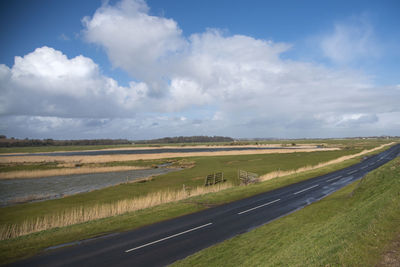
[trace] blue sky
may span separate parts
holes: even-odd
[[[226,135],[236,137],[283,137],[287,138],[359,136],[388,134],[399,135],[400,63],[400,1],[184,1],[180,0],[154,1],[125,0],[121,1],[26,1],[0,1],[0,83],[0,131],[8,136],[38,138],[120,138],[139,139],[178,135]]]

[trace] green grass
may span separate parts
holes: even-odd
[[[328,197],[301,210],[256,229],[204,250],[176,263],[175,266],[231,266],[234,262],[234,266],[374,266],[379,262],[383,253],[400,231],[400,157],[372,172],[362,179],[340,190]]]
[[[195,212],[204,209],[209,205],[219,205],[271,190],[300,181],[347,167],[359,161],[359,158],[315,170],[271,180],[246,187],[236,187],[216,193],[196,197],[183,201],[161,205],[156,207],[112,217],[66,227],[53,229],[8,240],[0,241],[0,262],[7,263],[26,257],[31,256],[50,246],[53,246],[73,241],[85,239],[109,233],[129,230],[149,224]],[[14,206],[0,209],[0,223],[14,223],[30,217],[40,216],[78,205],[90,205],[101,202],[110,202],[157,189],[166,189],[162,187],[170,179],[178,182],[176,186],[180,188],[183,180],[186,185],[188,180],[194,180],[187,173],[195,174],[194,179],[201,172],[207,173],[210,169],[200,163],[208,164],[212,161],[216,161],[214,166],[226,166],[227,161],[232,163],[228,164],[230,169],[232,164],[239,164],[247,170],[255,172],[259,170],[275,170],[285,164],[281,160],[290,159],[302,166],[308,161],[325,161],[343,155],[342,153],[336,155],[331,152],[312,152],[303,154],[303,165],[296,161],[297,155],[287,154],[273,155],[284,157],[276,161],[269,155],[235,156],[210,157],[208,159],[195,158],[198,170],[196,173],[192,169],[181,172],[175,173],[176,177],[171,174],[155,178],[152,182],[136,184],[122,185],[62,199]],[[293,165],[287,163],[286,167],[291,169]],[[345,151],[344,153],[355,153],[358,151]],[[261,156],[264,160],[256,160]],[[192,182],[202,182],[202,180],[196,180]],[[265,169],[260,169],[262,164]],[[341,151],[332,151],[338,153]]]
[[[236,187],[216,193],[191,198],[187,200],[174,203],[170,203],[147,209],[133,212],[122,215],[71,226],[44,231],[8,240],[0,241],[0,262],[8,263],[20,259],[31,256],[48,247],[93,237],[105,234],[133,229],[153,223],[173,218],[201,210],[211,205],[219,205],[237,200],[271,190],[316,176],[325,174],[351,165],[359,161],[359,159],[353,159],[342,163],[299,174],[291,175],[244,187]],[[33,213],[29,214],[29,208],[25,210],[27,216],[32,215],[36,212],[40,212],[40,208],[45,209],[47,205],[35,207]],[[40,203],[35,203],[30,205],[21,205],[22,207],[34,205]],[[23,212],[18,216],[24,216]]]
[[[177,172],[173,172],[163,175],[155,177],[150,181],[143,183],[133,183],[123,184],[87,193],[79,194],[59,199],[33,203],[20,204],[13,206],[0,208],[0,224],[12,224],[20,222],[28,218],[34,218],[48,214],[57,213],[62,210],[78,206],[92,206],[98,204],[114,202],[120,200],[146,195],[153,192],[160,191],[181,189],[183,184],[187,186],[199,186],[204,184],[204,177],[208,174],[217,171],[223,171],[226,179],[233,183],[237,183],[237,169],[241,168],[251,172],[262,174],[280,169],[285,170],[295,169],[307,165],[312,165],[330,160],[344,155],[353,154],[360,150],[345,150],[343,151],[307,152],[284,154],[271,154],[251,155],[229,156],[199,157],[187,158],[186,160],[195,162],[195,167]]]

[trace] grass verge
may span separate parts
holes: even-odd
[[[234,266],[369,266],[375,266],[381,259],[382,255],[392,241],[400,232],[400,157],[396,159],[369,174],[361,180],[354,183],[334,193],[328,197],[301,210],[244,234],[204,250],[176,263],[174,266],[231,266],[234,262]]]

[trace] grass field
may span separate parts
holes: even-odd
[[[382,254],[390,247],[392,240],[400,234],[400,157],[384,166],[372,172],[362,179],[342,189],[328,197],[301,210],[249,232],[204,250],[177,263],[173,266],[231,266],[234,262],[234,266],[374,266],[382,260]]]
[[[224,176],[231,184],[238,184],[237,175],[237,169],[242,168],[253,173],[263,174],[280,169],[281,171],[295,169],[308,165],[313,165],[333,159],[343,155],[347,155],[359,152],[359,150],[344,150],[342,151],[335,151],[302,153],[280,154],[253,155],[233,156],[203,157],[197,157],[185,159],[194,163],[195,166],[178,172],[174,172],[155,177],[150,181],[142,183],[129,183],[87,193],[66,197],[65,198],[34,203],[21,204],[14,206],[0,208],[0,225],[17,223],[28,218],[35,218],[43,216],[47,214],[55,213],[78,206],[88,207],[101,204],[107,204],[118,201],[143,196],[154,192],[170,190],[171,191],[181,189],[183,184],[192,187],[200,186],[204,184],[204,178],[207,174],[220,171],[224,172]]]
[[[66,227],[56,228],[11,239],[0,241],[0,262],[7,263],[33,255],[48,247],[84,239],[91,238],[109,233],[125,231],[153,223],[173,218],[202,210],[208,207],[222,204],[251,196],[316,176],[325,174],[338,169],[344,168],[357,162],[357,158],[346,162],[299,174],[295,174],[264,182],[244,187],[235,187],[212,194],[208,194],[173,203],[169,203],[142,210],[131,212],[117,216],[91,221],[85,223],[72,225]]]
[[[341,151],[303,153],[268,155],[226,156],[216,157],[204,157],[184,159],[195,163],[195,167],[176,173],[172,173],[155,178],[148,182],[122,185],[62,199],[14,206],[0,209],[0,225],[20,222],[27,218],[35,218],[71,208],[83,206],[88,207],[101,204],[108,204],[138,196],[142,196],[165,189],[181,189],[183,183],[189,186],[195,186],[203,183],[204,175],[208,174],[210,170],[227,172],[229,180],[235,182],[237,168],[243,168],[249,171],[256,172],[261,174],[278,169],[285,170],[320,163],[344,155],[352,154],[361,151],[353,148]],[[353,159],[348,161],[304,173],[291,175],[246,187],[234,187],[215,194],[209,194],[192,198],[186,201],[161,205],[148,209],[127,213],[122,215],[65,227],[44,231],[13,239],[0,241],[0,260],[6,262],[21,257],[31,255],[46,247],[72,241],[78,237],[83,238],[89,238],[100,234],[131,229],[150,223],[155,222],[204,209],[208,206],[217,205],[274,189],[279,187],[345,167],[358,161],[360,159]]]
[[[33,153],[48,152],[71,151],[94,150],[107,149],[145,147],[153,147],[174,146],[178,147],[207,145],[208,146],[213,146],[218,145],[222,146],[229,145],[246,145],[267,144],[286,145],[290,146],[292,143],[299,144],[314,144],[339,145],[343,147],[347,146],[351,147],[360,146],[366,147],[368,145],[373,146],[376,144],[381,144],[389,141],[388,140],[382,139],[309,139],[287,140],[282,139],[282,140],[251,141],[227,142],[203,143],[188,143],[166,144],[143,144],[121,145],[98,145],[76,146],[49,146],[27,147],[0,147],[0,154],[9,153]]]

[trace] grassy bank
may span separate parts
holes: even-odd
[[[208,194],[173,203],[163,204],[152,208],[130,212],[122,215],[106,218],[75,225],[44,231],[16,238],[0,241],[0,262],[7,263],[20,258],[32,256],[47,247],[75,241],[78,239],[85,239],[113,232],[123,231],[198,211],[210,206],[218,205],[268,191],[296,182],[320,175],[322,175],[338,169],[343,168],[358,162],[359,159],[353,159],[337,164],[299,174],[295,174],[244,187],[234,187],[214,194]],[[16,210],[16,214],[9,214],[14,216],[24,216],[24,212],[40,212],[40,208],[48,208],[48,203],[54,205],[54,202],[44,202],[42,207],[31,204],[31,205],[20,205],[26,209],[21,211]],[[31,211],[29,209],[31,205],[36,209]],[[115,192],[122,192],[119,190]],[[34,204],[41,204],[41,203],[34,203]]]
[[[383,253],[400,232],[400,196],[400,159],[398,158],[372,172],[362,179],[342,189],[328,197],[301,210],[247,233],[204,250],[175,264],[175,266],[229,266],[233,263],[237,266],[275,266],[279,265],[290,266],[374,266],[380,261]]]

